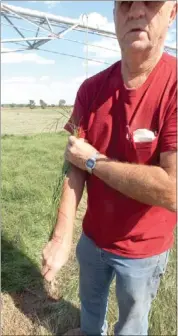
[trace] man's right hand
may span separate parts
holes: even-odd
[[[65,265],[68,260],[70,252],[71,244],[65,241],[61,241],[57,239],[52,238],[48,243],[44,249],[43,252],[43,263],[42,274],[45,279],[49,282],[51,282],[54,278],[59,270]]]

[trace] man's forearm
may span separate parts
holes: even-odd
[[[53,234],[53,239],[62,240],[66,238],[70,240],[72,239],[73,229],[73,225],[76,214],[77,208],[80,202],[83,193],[85,182],[86,173],[76,167],[71,166],[70,170],[67,177],[66,177],[64,182],[62,196],[60,202],[60,206],[59,208],[57,222]]]
[[[115,162],[103,156],[98,161],[95,168],[93,173],[102,180],[108,185],[114,189],[122,193],[126,196],[145,204],[165,207],[171,211],[175,211],[176,197],[176,182],[170,178],[166,171],[160,167],[155,166],[151,166],[132,164],[119,162]]]

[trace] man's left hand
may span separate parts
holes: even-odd
[[[81,169],[84,170],[86,170],[85,164],[88,159],[95,155],[96,151],[97,151],[94,147],[87,143],[84,139],[80,138],[79,139],[74,136],[70,136],[69,139],[66,149],[65,154],[65,159],[69,162]]]

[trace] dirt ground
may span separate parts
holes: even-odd
[[[1,329],[2,335],[15,335],[13,336],[20,335],[36,335],[38,334],[43,335],[43,331],[46,332],[45,328],[41,324],[40,320],[40,316],[46,305],[48,306],[52,305],[55,300],[49,299],[42,293],[24,291],[23,293],[19,293],[3,294],[1,301],[2,302]],[[23,310],[21,309],[23,304]],[[37,322],[39,318],[39,323]]]
[[[86,207],[86,199],[85,194],[80,204],[75,221],[75,226],[73,244],[70,258],[65,268],[60,271],[58,275],[52,283],[48,283],[45,281],[37,288],[27,288],[21,292],[1,293],[1,336],[17,336],[21,335],[26,336],[41,336],[64,335],[68,330],[79,327],[80,321],[80,313],[77,305],[63,298],[63,290],[61,294],[60,291],[64,283],[67,288],[67,282],[66,274],[70,274],[74,282],[78,281],[78,270],[76,267],[75,254],[76,244],[81,233],[81,219]]]

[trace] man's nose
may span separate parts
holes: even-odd
[[[128,15],[129,15],[129,18],[133,19],[137,19],[141,18],[145,16],[145,6],[144,1],[133,1],[130,8]]]

